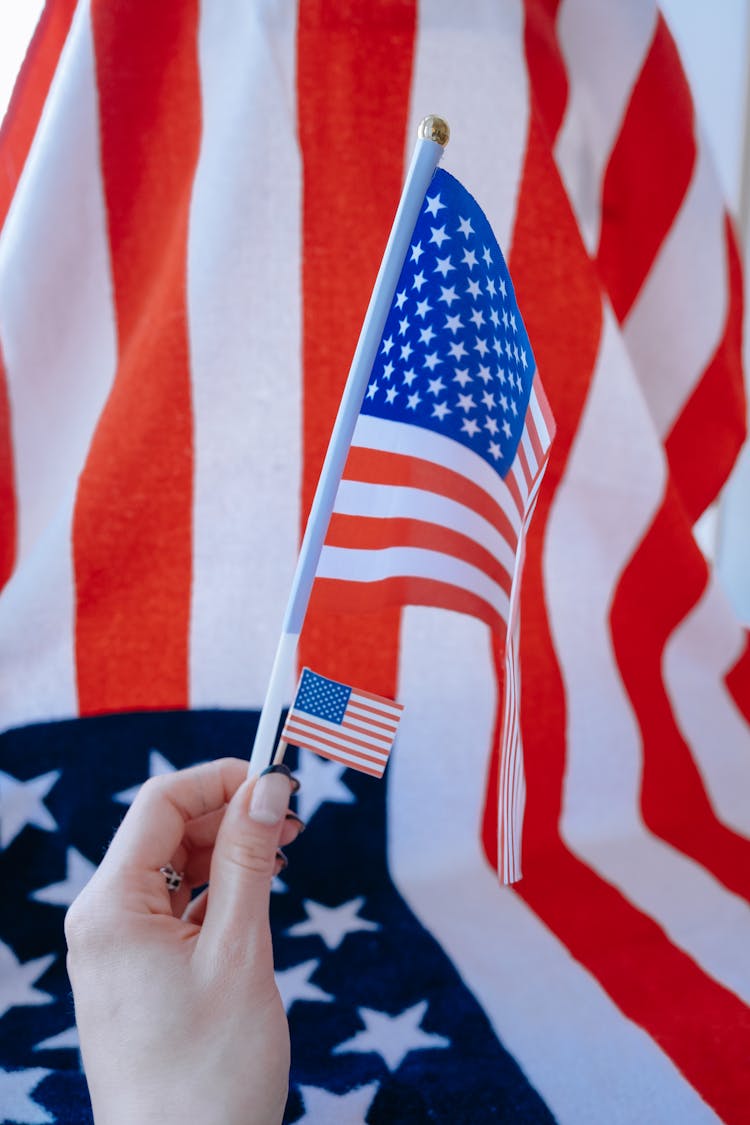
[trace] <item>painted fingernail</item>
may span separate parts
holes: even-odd
[[[281,763],[271,765],[261,772],[260,778],[267,774],[278,773],[282,774],[288,778],[292,786],[292,793],[297,793],[301,786],[299,781],[291,772],[285,764]]]
[[[288,867],[288,859],[284,852],[280,849],[276,849],[276,860],[278,865],[276,872],[276,874],[284,870]]]
[[[287,810],[290,794],[289,778],[278,772],[266,772],[258,778],[254,788],[249,808],[249,816],[256,821],[267,825],[276,824],[283,818]]]
[[[290,810],[286,814],[285,819],[297,824],[298,830],[298,835],[304,831],[306,827],[306,823],[295,813]]]

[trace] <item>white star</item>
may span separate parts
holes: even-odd
[[[435,335],[435,333],[431,326],[428,325],[427,327],[420,330],[419,334],[420,342],[428,346]]]
[[[467,418],[462,421],[461,430],[465,432],[472,437],[480,430],[476,420]]]
[[[394,365],[389,361],[384,367],[382,373],[383,377],[388,380],[393,373],[394,369]]]
[[[502,321],[503,325],[506,329],[509,328],[509,317],[506,309],[504,309],[502,315]]]
[[[275,875],[271,884],[271,893],[288,893],[289,889],[280,877],[280,875]]]
[[[493,279],[488,277],[486,284],[486,288],[488,293],[492,296],[496,296],[496,287]]]
[[[409,358],[413,351],[411,344],[407,341],[401,348],[401,361],[408,361]]]
[[[447,315],[445,327],[450,330],[454,334],[463,325],[460,317],[457,313],[455,316]]]
[[[23,829],[28,824],[46,831],[57,831],[58,825],[42,801],[60,777],[61,771],[54,770],[26,781],[21,781],[0,770],[0,848],[6,848]]]
[[[424,366],[433,371],[440,361],[437,351],[426,356],[424,360]]]
[[[507,420],[504,420],[502,424],[503,434],[509,439],[511,436],[511,428]]]
[[[492,393],[485,390],[482,394],[482,400],[485,406],[489,409],[495,409],[495,401],[494,396]]]
[[[513,348],[514,358],[517,364],[519,361],[519,353],[518,349],[517,344],[514,343]]]
[[[79,1035],[75,1023],[73,1026],[62,1032],[46,1039],[38,1043],[33,1047],[34,1051],[43,1050],[75,1049],[80,1050],[80,1044]]]
[[[485,421],[485,427],[493,436],[497,434],[498,430],[498,425],[496,421],[493,417],[488,416]]]
[[[505,299],[507,296],[507,292],[506,285],[504,279],[500,278],[498,283],[501,295]]]
[[[397,393],[396,387],[391,386],[387,389],[385,399],[387,404],[393,404]]]
[[[471,381],[471,377],[468,371],[465,367],[464,369],[456,369],[454,376],[454,381],[458,382],[463,387],[465,387],[467,383]]]
[[[452,412],[446,403],[442,402],[433,404],[432,417],[436,417],[441,421],[445,419],[445,415]]]
[[[515,402],[512,398],[510,402],[511,411],[515,417],[516,415],[517,417],[518,410],[517,412],[517,407]]]
[[[406,290],[402,290],[396,294],[395,302],[396,306],[399,310],[402,309],[405,302],[407,298]]]
[[[467,354],[464,344],[461,341],[450,343],[448,351],[454,359],[459,360]]]
[[[492,376],[489,367],[484,364],[480,364],[477,373],[480,379],[486,384],[491,381]]]
[[[508,411],[508,399],[504,394],[500,394],[500,404],[503,411]]]
[[[410,387],[416,378],[416,372],[411,368],[404,371],[402,377],[405,384]]]
[[[458,406],[465,411],[471,410],[475,408],[475,403],[472,394],[459,394],[458,399]]]
[[[439,209],[443,209],[445,206],[440,200],[440,196],[439,194],[432,197],[426,197],[426,201],[425,210],[435,218]]]
[[[527,358],[525,350],[521,349],[520,356],[522,365],[525,371],[527,368]]]
[[[455,268],[452,264],[449,255],[444,258],[437,258],[435,267],[434,268],[434,272],[440,272],[444,279],[450,270]]]
[[[488,266],[492,264],[492,257],[488,247],[485,247],[482,253],[483,260],[484,260],[486,265]]]
[[[445,388],[441,375],[439,377],[428,380],[428,391],[434,395],[440,394]]]
[[[468,283],[467,290],[472,297],[478,297],[480,293],[480,287],[478,282],[473,280]]]
[[[484,316],[480,309],[476,309],[471,313],[470,318],[473,322],[477,328],[481,327],[484,322]]]
[[[152,749],[149,754],[149,777],[162,776],[176,771],[176,769],[159,751]],[[132,787],[113,796],[113,800],[126,805],[131,805],[140,790],[142,782]]]
[[[67,907],[71,905],[74,900],[87,883],[96,870],[96,866],[74,848],[67,848],[66,878],[62,881],[48,885],[33,892],[30,896],[34,900],[54,905]]]
[[[334,1122],[338,1125],[366,1125],[366,1115],[379,1088],[377,1083],[371,1083],[340,1095],[315,1087],[300,1085],[299,1090],[303,1100],[305,1109],[304,1116],[298,1119],[296,1125],[330,1125]]]
[[[421,401],[421,397],[417,391],[408,396],[407,404],[410,409],[415,410]]]
[[[459,227],[460,233],[464,234],[467,238],[471,233],[474,233],[473,228],[469,219],[460,218],[459,223]]]
[[[371,400],[373,400],[378,389],[378,385],[376,381],[374,381],[368,384],[366,397]]]
[[[302,786],[297,796],[297,813],[307,825],[321,805],[326,802],[349,804],[356,802],[354,794],[346,787],[341,779],[346,767],[340,764],[328,762],[311,753],[300,754],[297,776]]]
[[[493,338],[492,347],[498,357],[501,355],[502,349],[500,341],[496,338]]]
[[[31,1092],[53,1071],[43,1068],[30,1068],[16,1071],[0,1070],[0,1105],[12,1113],[12,1117],[3,1117],[7,1121],[12,1121],[19,1125],[43,1125],[54,1122],[56,1118],[31,1098]]]
[[[471,269],[477,265],[477,260],[474,250],[464,249],[463,254],[463,262]]]
[[[55,998],[33,986],[37,979],[43,975],[55,960],[55,954],[49,954],[21,964],[9,946],[0,941],[0,1018],[13,1006],[36,1006],[51,1003]]]
[[[453,302],[458,299],[454,286],[448,287],[441,287],[441,294],[439,300],[446,302],[449,308]]]
[[[336,950],[348,934],[363,931],[378,931],[381,927],[375,922],[359,917],[358,913],[365,901],[364,897],[359,897],[335,907],[329,907],[311,900],[305,900],[303,904],[309,916],[306,920],[295,924],[286,931],[287,935],[298,937],[314,935],[322,938],[329,950]]]
[[[431,232],[430,243],[435,243],[440,250],[444,241],[449,239],[449,237],[445,231],[445,225],[440,228],[431,228]]]
[[[489,350],[488,346],[486,342],[483,338],[477,337],[474,347],[480,354],[483,358]]]
[[[492,440],[489,444],[489,451],[492,456],[497,460],[502,456],[501,449],[498,443]]]
[[[422,247],[421,242],[411,247],[411,256],[410,261],[417,263],[424,252]]]
[[[399,334],[404,335],[407,331],[409,327],[409,321],[407,317],[403,317],[399,322]]]
[[[426,279],[422,271],[414,276],[412,284],[413,288],[416,288],[419,293],[422,287],[426,282]]]
[[[498,367],[497,372],[497,377],[501,385],[505,385],[507,381],[507,377],[505,372],[502,367]]]
[[[283,971],[276,971],[275,977],[285,1010],[287,1013],[295,1002],[302,1001],[331,1002],[334,997],[309,981],[309,977],[319,968],[320,961],[316,959],[311,959]]]
[[[495,327],[499,327],[499,316],[497,310],[493,307],[490,313],[490,318],[492,322]]]
[[[422,1001],[394,1017],[368,1008],[358,1008],[358,1014],[365,1024],[365,1029],[334,1048],[332,1053],[356,1052],[365,1053],[374,1052],[380,1054],[391,1072],[397,1070],[403,1060],[411,1050],[446,1048],[450,1046],[450,1040],[438,1034],[425,1032],[419,1026],[427,1010],[427,1001]]]
[[[432,306],[430,306],[428,302],[425,298],[417,304],[417,315],[424,319],[428,312],[431,311]]]
[[[510,325],[513,332],[516,333],[517,327],[515,315],[512,312],[510,315]]]
[[[393,337],[392,336],[383,340],[382,345],[382,351],[387,357],[394,345]]]

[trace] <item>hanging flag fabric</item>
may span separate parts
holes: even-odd
[[[324,757],[376,777],[382,777],[395,738],[403,707],[398,703],[326,678],[305,668],[302,673],[293,704],[285,722],[281,737],[292,745],[310,750]]]
[[[91,1120],[72,1020],[62,927],[65,908],[92,872],[138,785],[150,776],[226,753],[248,757],[307,514],[421,117],[437,110],[453,129],[444,165],[480,202],[504,252],[557,430],[524,544],[523,586],[503,653],[481,615],[412,600],[351,609],[353,592],[375,599],[379,583],[319,578],[301,637],[301,663],[405,704],[397,742],[382,784],[313,753],[288,751],[302,783],[295,808],[308,824],[273,895],[274,951],[294,1047],[287,1121],[469,1122],[745,1124],[750,1097],[750,802],[750,646],[699,539],[746,437],[742,355],[743,286],[737,239],[670,31],[653,0],[525,0],[458,6],[443,0],[164,3],[49,0],[0,138],[0,871],[0,1118],[77,1124]],[[526,774],[522,881],[502,889],[503,720],[517,700]],[[475,606],[490,614],[501,574],[484,579]],[[433,215],[421,263],[447,256],[430,241]],[[363,516],[335,513],[333,533]],[[453,541],[478,554],[463,525]],[[378,542],[358,545],[370,568]],[[434,544],[409,547],[434,563]],[[446,436],[423,425],[425,442]]]
[[[498,825],[501,878],[510,883],[521,876],[521,836],[525,787],[519,711],[518,617],[525,538],[548,457],[555,427],[503,255],[487,219],[476,201],[455,178],[439,167],[428,190],[401,273],[354,434],[317,573],[318,605],[368,612],[389,604],[434,606],[475,616],[488,625],[502,661],[505,689],[500,724],[500,785]]]

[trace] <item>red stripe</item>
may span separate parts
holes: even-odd
[[[416,0],[390,0],[386,6],[355,0],[343,6],[333,0],[300,0],[298,12],[297,63],[297,112],[303,164],[303,439],[302,520],[306,520],[345,380],[400,195],[416,26]],[[320,612],[320,600],[313,595],[300,645],[303,658],[308,652],[338,680],[366,682],[385,697],[396,693],[400,612],[394,605],[362,620],[334,611]],[[370,129],[362,127],[360,107],[376,107],[377,144]]]
[[[337,579],[317,578],[313,594],[317,613],[332,613],[345,607],[349,613],[369,614],[386,607],[399,607],[407,605],[423,605],[447,609],[475,617],[487,623],[491,628],[504,629],[503,619],[495,608],[478,596],[464,589],[431,579],[410,577],[391,577],[374,582],[350,582]]]
[[[366,699],[377,704],[382,714],[394,715],[397,721],[401,711],[403,711],[403,706],[395,701],[385,700],[377,695],[363,690],[359,688],[352,688],[352,703],[356,703],[360,706],[367,706],[359,701],[361,699]],[[367,708],[369,709],[377,712],[377,708]]]
[[[296,738],[300,737],[313,739],[331,748],[337,748],[365,761],[372,763],[382,764],[383,760],[387,755],[378,755],[375,749],[367,743],[355,738],[338,739],[326,729],[308,720],[303,721],[293,720],[286,726],[286,737],[293,745],[297,745]]]
[[[743,300],[742,270],[734,234],[728,217],[725,222],[728,307],[721,340],[705,372],[675,422],[665,442],[670,471],[687,513],[688,523],[693,524],[719,494],[727,479],[746,437],[746,409],[742,358]],[[696,435],[701,436],[696,447]]]
[[[198,0],[175,4],[110,6],[105,0],[94,0],[92,17],[100,107],[102,170],[107,211],[118,336],[118,366],[113,390],[99,423],[81,479],[75,511],[73,537],[77,598],[76,645],[80,712],[185,706],[188,701],[188,652],[192,535],[192,425],[185,284],[189,203],[201,136],[200,91],[197,55]]]
[[[516,550],[517,536],[507,516],[494,498],[480,486],[459,473],[432,462],[378,450],[353,447],[350,451],[343,475],[344,479],[369,484],[412,488],[443,496],[465,506],[484,518],[502,535],[512,550]],[[520,515],[523,516],[523,506],[519,506],[519,497],[517,487],[513,498]],[[508,485],[511,479],[510,473],[504,482]]]
[[[562,123],[568,96],[568,82],[564,63],[554,31],[560,0],[525,0],[525,50],[530,83],[532,110],[538,122],[546,132],[548,146],[551,150]]]
[[[533,415],[530,409],[528,409],[525,427],[531,445],[535,461],[537,474],[544,459],[545,454]]]
[[[393,743],[394,731],[392,727],[387,734],[383,734],[373,729],[374,726],[379,726],[383,728],[384,724],[378,724],[371,722],[366,726],[359,725],[355,722],[343,720],[340,725],[342,729],[354,731],[359,734],[365,735],[384,743],[389,747]]]
[[[528,459],[521,443],[518,444],[516,456],[517,462],[520,466],[525,480],[526,488],[527,492],[530,491],[533,481],[533,477],[529,465]]]
[[[597,257],[599,268],[616,314],[621,322],[629,311],[679,210],[689,185],[696,156],[691,97],[674,42],[660,14],[652,43],[633,91],[618,138],[612,152],[604,179],[601,209],[602,223]]]
[[[565,694],[546,614],[542,549],[555,491],[575,437],[595,360],[601,320],[599,291],[539,127],[532,125],[510,265],[529,334],[554,405],[558,431],[536,516],[528,534],[521,630],[521,678],[524,685],[521,714],[528,782],[528,800],[524,840],[525,877],[517,891],[630,1019],[652,1036],[711,1106],[739,1124],[750,1101],[750,1077],[746,1065],[750,1041],[747,1008],[730,992],[704,974],[690,958],[674,946],[659,927],[568,851],[559,836],[566,743]],[[492,829],[491,798],[483,837],[488,855],[496,860],[497,836]],[[552,259],[558,264],[554,273],[547,266]]]
[[[335,513],[331,521],[326,541],[327,546],[347,549],[368,550],[382,550],[391,547],[410,547],[433,551],[460,559],[480,569],[499,585],[509,596],[511,585],[511,577],[499,561],[486,549],[467,536],[442,526],[403,518],[385,519],[345,516]]]
[[[0,591],[4,586],[14,570],[17,547],[17,514],[10,409],[1,342],[0,343]]]
[[[378,769],[374,769],[364,763],[355,765],[350,761],[341,756],[334,753],[315,746],[315,747],[305,744],[303,748],[308,750],[331,761],[339,762],[350,768],[354,768],[371,776],[379,778],[383,777],[384,768]]]
[[[746,643],[742,654],[725,678],[726,686],[739,710],[750,725],[750,633],[746,633]]]
[[[69,32],[77,0],[47,0],[20,70],[0,131],[0,231],[3,226],[31,147],[61,53]]]

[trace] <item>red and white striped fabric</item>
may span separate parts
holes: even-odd
[[[419,118],[440,111],[453,128],[444,166],[472,187],[504,248],[558,430],[528,542],[516,634],[527,783],[523,881],[512,891],[497,889],[499,772],[498,683],[513,697],[519,676],[503,674],[483,621],[429,605],[356,614],[314,598],[301,646],[303,661],[405,703],[399,747],[388,770],[388,866],[398,890],[480,1000],[490,1024],[560,1123],[746,1122],[750,1095],[750,801],[750,645],[696,543],[694,525],[722,488],[746,434],[741,362],[742,282],[737,247],[671,36],[652,0],[483,0],[466,9],[447,0],[397,0],[253,5],[240,0],[151,4],[50,0],[0,140],[0,727],[101,712],[190,707],[256,708],[261,704],[303,525]]]

